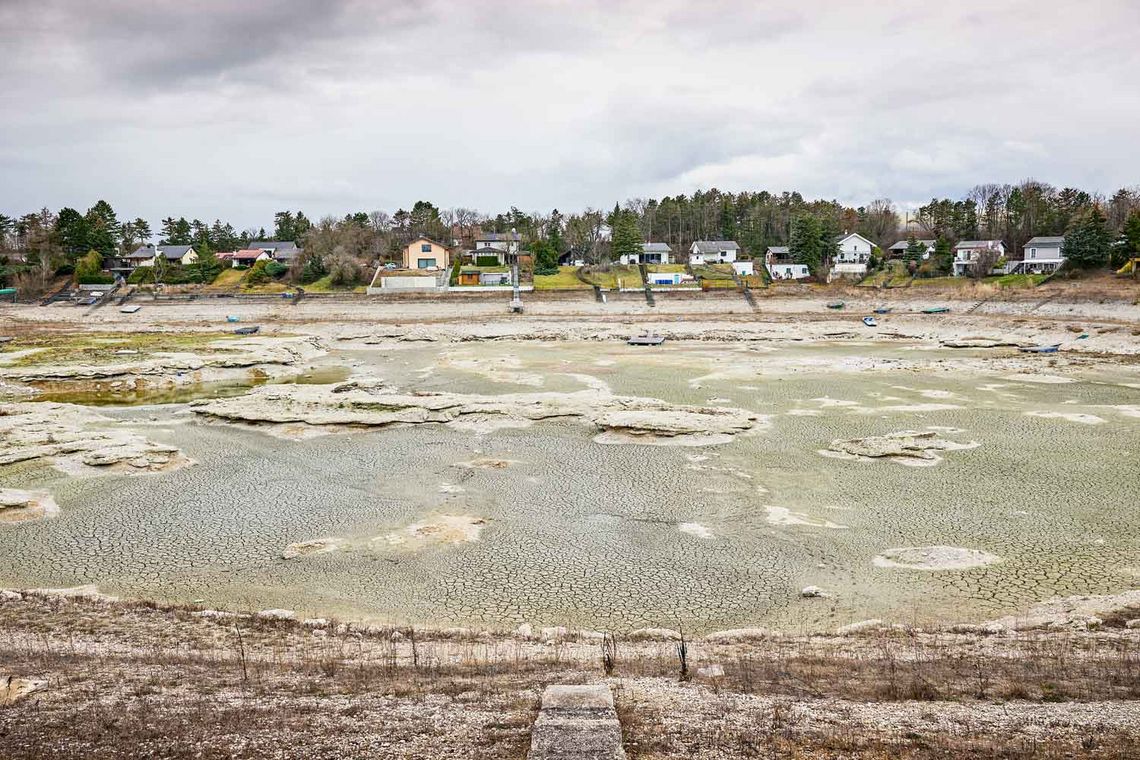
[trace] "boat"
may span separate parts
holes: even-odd
[[[865,325],[869,327],[876,327],[878,324],[874,317],[870,316],[867,316],[862,319],[862,321]]]
[[[256,326],[252,326],[242,327],[234,329],[233,334],[238,335],[249,335],[257,333],[261,327],[254,325]]]
[[[127,314],[133,314],[137,312],[141,309],[141,305],[127,305],[120,307],[119,312]]]
[[[827,308],[832,309],[843,309],[845,306],[845,302],[841,301],[834,301],[836,302],[831,302],[827,304]]]
[[[630,345],[660,345],[665,341],[665,337],[663,336],[652,334],[647,334],[643,335],[630,337],[626,342]]]
[[[936,307],[930,307],[922,310],[922,313],[927,314],[937,314],[948,313],[950,310],[950,308],[945,306],[940,306]]]
[[[1055,344],[1053,345],[1047,345],[1027,347],[1020,347],[1019,351],[1026,353],[1039,353],[1043,354],[1050,353],[1057,353],[1061,344]]]
[[[879,314],[882,315],[891,313],[891,308],[887,307],[881,307],[873,310],[875,314]]]
[[[232,315],[228,315],[226,318],[226,323],[236,323],[240,321],[240,317]]]

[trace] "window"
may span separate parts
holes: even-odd
[[[432,250],[432,245],[429,243],[422,243],[421,246],[421,253],[430,253]]]
[[[432,258],[420,258],[417,262],[417,268],[422,269],[436,268],[436,259]]]
[[[1030,251],[1030,258],[1036,258],[1037,249],[1033,247]]]

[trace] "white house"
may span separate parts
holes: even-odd
[[[954,247],[953,275],[960,276],[967,274],[972,264],[985,254],[993,254],[994,261],[1005,257],[1006,249],[1003,242],[999,240],[965,240],[960,242]]]
[[[754,274],[754,264],[752,260],[741,260],[732,262],[732,266],[737,275],[742,276],[749,276]]]
[[[811,275],[807,265],[793,262],[790,258],[790,251],[788,246],[770,246],[767,250],[765,259],[767,268],[773,280],[788,280],[805,279]]]
[[[834,264],[831,270],[832,274],[839,276],[861,276],[866,274],[868,262],[875,247],[874,243],[858,233],[851,233],[837,237],[835,241],[836,249]]]
[[[521,243],[521,235],[512,229],[509,233],[492,232],[488,233],[481,233],[475,240],[474,257],[495,255],[501,263],[505,263],[506,257],[512,255],[518,255]]]
[[[671,247],[664,243],[650,243],[642,243],[642,253],[638,255],[623,254],[620,258],[620,263],[624,265],[651,264],[670,264],[672,251]]]
[[[1006,270],[1011,273],[1047,273],[1055,271],[1064,263],[1063,247],[1065,238],[1061,236],[1038,236],[1030,239],[1023,247],[1023,261],[1013,263]]]
[[[689,258],[689,263],[693,265],[702,265],[712,263],[728,263],[735,262],[741,247],[734,241],[695,241],[691,246]]]
[[[888,250],[890,256],[897,258],[905,256],[909,243],[909,239],[903,239],[890,246]],[[928,259],[933,254],[937,241],[933,239],[920,239],[916,241],[922,247],[923,251],[921,258],[924,260]]]

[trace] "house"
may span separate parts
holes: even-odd
[[[140,266],[152,266],[156,263],[156,259],[161,256],[166,263],[187,265],[193,263],[198,260],[198,255],[190,245],[160,245],[156,247],[151,245],[142,245],[122,260],[131,270]]]
[[[766,253],[766,267],[773,280],[789,280],[804,279],[811,276],[807,265],[793,262],[790,257],[790,249],[786,246],[769,246]]]
[[[888,255],[893,258],[901,258],[905,256],[909,243],[909,239],[905,239],[897,242],[890,246],[888,250]],[[923,248],[922,259],[926,260],[933,254],[937,241],[933,239],[920,239],[916,241]]]
[[[500,264],[506,263],[507,257],[518,253],[521,245],[521,235],[512,229],[509,233],[492,232],[488,233],[481,233],[475,240],[475,248],[474,253],[476,257],[495,255],[498,259]]]
[[[1006,269],[1011,273],[1032,273],[1041,274],[1056,271],[1064,262],[1064,256],[1063,247],[1065,238],[1061,236],[1036,236],[1027,241],[1023,248],[1023,261],[1015,262]]]
[[[624,255],[620,257],[620,261],[623,265],[652,264],[669,264],[671,261],[672,248],[665,243],[656,243],[650,242],[642,244],[642,253],[639,255]]]
[[[288,265],[301,253],[303,249],[299,248],[294,241],[251,241],[248,245],[247,250],[259,250],[264,252],[275,261]]]
[[[404,269],[438,270],[450,268],[450,249],[444,244],[426,237],[421,236],[414,240],[405,247],[402,257]]]
[[[973,263],[978,261],[984,255],[991,255],[994,263],[1006,256],[1006,250],[1003,242],[999,240],[965,240],[959,242],[954,248],[953,272],[954,276],[962,276],[968,273]]]
[[[732,266],[737,275],[742,276],[750,276],[754,274],[754,263],[750,260],[741,260],[739,261],[732,262]]]
[[[734,241],[695,241],[690,248],[689,263],[693,265],[701,265],[713,263],[730,263],[735,261],[740,250],[739,245]]]
[[[234,268],[243,267],[251,267],[258,261],[271,259],[270,253],[259,248],[249,248],[240,250],[226,254],[219,254],[218,259],[225,261],[229,260]]]

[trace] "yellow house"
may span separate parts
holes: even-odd
[[[403,253],[403,268],[408,269],[415,269],[432,270],[447,269],[450,265],[450,253],[448,248],[443,244],[425,237],[419,237],[406,246]]]

